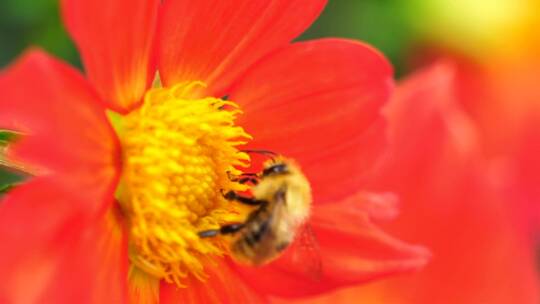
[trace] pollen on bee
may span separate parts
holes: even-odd
[[[146,95],[143,105],[138,109],[122,117],[123,174],[117,196],[128,221],[130,233],[130,258],[133,264],[147,273],[182,287],[181,279],[189,275],[204,279],[204,264],[208,257],[223,255],[227,246],[218,239],[201,241],[196,232],[230,222],[242,220],[247,211],[244,207],[226,201],[221,194],[221,190],[245,191],[247,186],[231,181],[229,174],[240,174],[239,168],[249,165],[249,156],[235,148],[252,138],[242,128],[234,124],[236,117],[241,113],[235,103],[215,98],[196,98],[193,92],[201,87],[202,83],[192,82],[178,85],[171,88],[153,88]]]

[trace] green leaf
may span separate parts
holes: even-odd
[[[11,142],[17,139],[20,135],[19,133],[13,131],[5,130],[0,130],[0,146],[2,146],[6,145]]]
[[[0,196],[4,195],[15,187],[18,184],[9,184],[5,185],[0,185]]]
[[[3,169],[0,166],[0,197],[1,197],[18,185],[23,182],[26,178],[23,176],[7,170]]]

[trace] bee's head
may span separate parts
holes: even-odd
[[[262,177],[277,176],[292,174],[296,167],[293,163],[293,161],[282,157],[279,157],[268,161],[264,166],[262,173]]]
[[[272,157],[264,163],[262,172],[260,173],[259,177],[264,178],[264,177],[279,176],[288,175],[292,173],[295,174],[298,170],[298,166],[294,160],[286,158],[274,152],[266,150],[242,150],[242,152],[249,153],[257,153]]]
[[[279,175],[284,175],[290,173],[288,165],[286,163],[280,162],[282,163],[275,163],[264,168],[262,173],[262,177],[274,176]]]

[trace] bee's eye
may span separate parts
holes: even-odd
[[[288,173],[288,169],[287,165],[283,164],[276,164],[263,170],[263,176],[275,175],[284,174]]]

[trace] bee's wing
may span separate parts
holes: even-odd
[[[289,270],[294,269],[298,270],[309,277],[316,281],[319,281],[322,275],[323,265],[318,242],[316,236],[308,223],[300,227],[293,242],[281,261],[280,266],[285,267]]]

